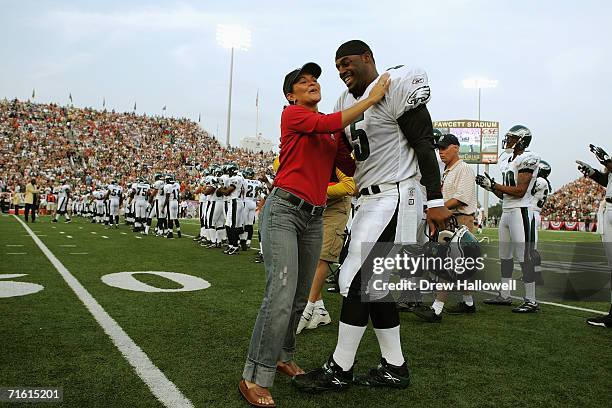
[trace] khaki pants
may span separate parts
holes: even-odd
[[[323,214],[323,242],[321,252],[319,259],[325,261],[332,263],[338,262],[345,236],[345,229],[348,219],[351,201],[351,197],[347,196],[333,201],[328,201],[327,206]]]

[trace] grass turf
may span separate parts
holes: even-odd
[[[80,219],[70,224],[52,224],[43,216],[31,226],[47,246],[177,387],[198,407],[245,407],[237,388],[253,324],[261,301],[264,284],[264,266],[251,263],[253,251],[229,258],[218,250],[203,250],[188,238],[169,240],[149,236],[138,238],[125,226],[113,231]],[[449,406],[458,407],[609,406],[612,401],[610,394],[612,351],[609,347],[612,331],[587,326],[584,320],[590,313],[544,305],[539,315],[516,316],[507,307],[489,307],[477,303],[478,313],[470,316],[445,316],[441,325],[423,323],[410,314],[402,314],[402,347],[411,367],[412,385],[404,391],[375,390],[358,387],[339,393],[303,395],[292,388],[288,379],[278,375],[272,393],[278,405],[297,407],[352,405],[358,407],[410,406],[415,407]],[[160,405],[150,392],[15,219],[0,216],[0,274],[28,273],[15,281],[39,283],[46,289],[33,295],[0,299],[3,351],[0,355],[0,386],[64,386],[64,407],[151,407]],[[176,271],[209,280],[211,288],[194,292],[160,293],[133,292],[108,286],[99,278],[118,271]],[[299,335],[297,362],[307,370],[321,364],[335,348],[340,301],[339,295],[323,294],[334,323]],[[377,364],[380,353],[372,330],[366,332],[357,355],[357,372],[362,372]],[[541,233],[540,241],[573,240],[581,243],[600,239],[593,234],[567,233]],[[177,288],[177,284],[158,277],[135,275],[140,280],[156,287]],[[607,310],[606,302],[570,302],[579,306]],[[198,227],[195,223],[182,222],[184,233],[196,235]],[[485,230],[485,234],[495,241],[495,231]],[[27,252],[27,255],[6,255],[10,252]],[[17,243],[24,247],[6,247]]]

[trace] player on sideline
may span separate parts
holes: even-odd
[[[254,232],[255,216],[258,198],[262,189],[262,184],[259,180],[255,180],[255,173],[253,169],[248,168],[243,171],[243,176],[245,177],[244,208],[243,218],[244,232],[241,236],[241,244],[243,250],[248,250],[250,247]]]
[[[242,191],[244,180],[243,176],[238,173],[238,168],[234,163],[226,165],[227,178],[225,178],[224,186],[217,190],[228,199],[228,208],[225,222],[229,246],[224,252],[229,255],[238,254],[240,249],[239,244],[239,238],[243,231],[243,216],[242,211],[244,207],[240,199]]]
[[[593,168],[589,165],[581,161],[577,160],[578,168],[584,176],[592,179],[601,185],[606,187],[605,199],[606,205],[604,213],[604,219],[599,221],[603,226],[603,242],[611,274],[611,304],[609,313],[607,315],[588,318],[587,322],[589,325],[612,328],[612,160],[608,154],[600,147],[589,144],[590,150],[596,157],[599,162],[605,167],[605,171],[601,172]]]
[[[119,186],[116,180],[113,180],[109,186],[108,184],[106,199],[109,200],[109,215],[110,227],[115,226],[115,228],[118,228],[119,220],[119,209],[121,205],[123,198],[122,194],[124,189],[120,186]]]
[[[166,216],[164,203],[165,199],[164,190],[164,181],[161,174],[155,174],[155,180],[152,187],[151,192],[153,196],[150,201],[151,207],[147,219],[147,228],[145,228],[145,234],[148,234],[148,231],[151,226],[153,217],[157,218],[156,235],[160,236],[163,235],[165,228],[165,221]]]
[[[432,121],[426,105],[430,98],[427,74],[422,70],[396,66],[387,71],[390,75],[390,86],[382,102],[367,109],[363,117],[344,129],[351,143],[356,161],[355,182],[360,193],[359,207],[352,225],[348,254],[341,267],[339,275],[340,292],[343,297],[337,344],[335,350],[322,367],[293,379],[294,385],[302,391],[316,392],[346,388],[353,383],[353,367],[357,350],[370,318],[379,344],[382,357],[379,365],[354,381],[362,385],[404,388],[409,385],[409,370],[401,349],[399,312],[389,291],[374,291],[369,283],[373,273],[371,262],[374,256],[387,256],[395,243],[417,243],[417,230],[423,209],[420,183],[426,187],[427,220],[434,229],[451,216],[442,199],[439,168],[434,150]],[[371,48],[362,41],[352,40],[341,45],[337,50],[335,60],[340,78],[348,88],[340,97],[335,107],[336,111],[347,109],[369,93],[379,77]],[[378,246],[362,259],[362,244],[378,242]]]
[[[166,183],[164,187],[167,219],[167,228],[166,237],[172,239],[174,226],[176,224],[178,238],[181,238],[181,234],[180,223],[178,217],[179,207],[180,185],[170,174],[166,178]]]
[[[147,215],[148,211],[147,210],[150,191],[150,185],[143,178],[139,178],[133,189],[132,198],[134,205],[134,225],[133,232],[141,232],[146,235],[148,234]]]
[[[533,239],[533,250],[531,254],[534,265],[536,284],[542,285],[543,281],[541,273],[541,258],[539,252],[537,251],[538,237],[538,231],[541,226],[541,212],[546,202],[548,196],[551,192],[551,186],[548,177],[551,172],[551,166],[545,161],[541,159],[538,168],[536,181],[531,191],[531,195],[532,199],[531,206],[534,218],[534,228],[532,233]]]
[[[68,184],[67,180],[63,180],[61,185],[58,191],[57,198],[57,210],[54,218],[51,222],[58,222],[59,216],[62,215],[65,217],[65,222],[67,223],[71,222],[71,218],[68,214],[68,202],[70,198],[71,193],[71,189],[69,184]]]
[[[502,176],[503,184],[496,183],[487,173],[476,176],[476,181],[479,186],[492,192],[502,200],[502,213],[499,225],[499,252],[501,267],[501,282],[510,286],[514,267],[514,261],[513,252],[520,262],[525,290],[524,302],[511,310],[516,313],[534,313],[539,311],[540,307],[536,300],[535,287],[535,272],[532,257],[535,223],[531,207],[532,196],[531,192],[535,184],[540,158],[532,152],[525,151],[532,139],[531,131],[523,125],[515,125],[507,133],[502,143],[504,150],[498,162]],[[483,303],[493,305],[513,305],[509,290],[501,290],[495,298],[486,299]]]

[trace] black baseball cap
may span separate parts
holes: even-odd
[[[287,94],[292,92],[292,85],[296,83],[302,74],[312,74],[315,78],[319,78],[322,72],[321,67],[317,64],[313,62],[308,62],[301,67],[290,72],[286,75],[284,80],[283,87],[283,93],[286,97]]]
[[[440,147],[447,147],[451,145],[455,145],[460,146],[460,142],[459,141],[455,135],[448,133],[450,134],[445,134],[440,138],[436,144]]]

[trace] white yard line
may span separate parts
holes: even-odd
[[[7,247],[22,247],[25,245],[15,244],[6,244]]]
[[[584,308],[568,305],[553,302],[539,301],[537,303],[548,305],[569,309],[582,311],[599,314],[603,315],[607,315],[609,313],[586,308]],[[479,292],[493,295],[497,295],[499,292],[483,291],[479,291]],[[510,296],[511,298],[519,300],[523,300],[523,297],[514,296]]]
[[[8,252],[5,254],[10,255],[24,255],[28,253],[24,252]]]
[[[58,245],[61,247],[76,247],[76,245],[72,244],[66,244],[62,245]]]
[[[72,255],[86,255],[89,253],[87,252],[73,252],[68,254]]]
[[[29,227],[17,217],[15,217],[21,224],[62,277],[95,319],[139,376],[149,388],[153,394],[164,406],[173,408],[186,407],[193,407],[193,405],[169,379],[159,370],[142,350],[119,325],[102,307],[96,300],[55,256]]]

